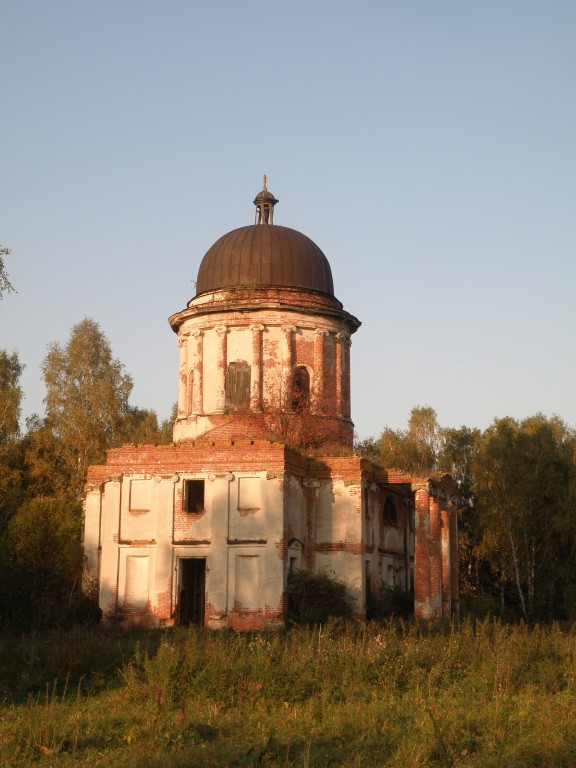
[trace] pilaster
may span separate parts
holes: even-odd
[[[325,395],[324,388],[325,366],[324,341],[328,332],[320,329],[316,329],[314,341],[314,386],[313,409],[315,413],[320,414],[324,411],[324,404]]]
[[[227,326],[220,326],[215,329],[218,336],[217,376],[216,387],[216,412],[224,412],[225,408],[225,380],[227,364]]]
[[[448,510],[445,507],[440,510],[441,528],[441,561],[442,583],[442,617],[449,619],[451,615],[452,592],[451,591],[452,582],[451,573],[451,535],[449,519],[450,515]]]
[[[180,419],[185,418],[187,414],[188,374],[188,334],[180,334],[178,338],[179,352],[180,361],[179,364],[179,381],[178,398],[177,417]]]
[[[343,351],[344,341],[346,337],[340,333],[336,333],[335,358],[336,396],[336,415],[338,418],[342,418],[343,412]]]
[[[194,340],[193,373],[192,414],[198,415],[203,413],[203,340],[204,332],[199,329],[192,332],[192,336]]]
[[[294,326],[282,326],[283,335],[282,356],[282,389],[284,402],[280,404],[282,408],[289,407],[291,399],[291,388],[293,367],[294,363],[293,340],[293,334],[296,329]]]
[[[432,591],[431,584],[430,561],[430,499],[428,484],[412,485],[415,496],[415,538],[414,561],[414,606],[416,619],[428,620],[433,618],[431,596]]]
[[[253,412],[261,412],[262,404],[262,337],[264,325],[255,324],[250,326],[252,333],[252,356],[251,379],[250,407]]]

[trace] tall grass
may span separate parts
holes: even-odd
[[[0,764],[4,766],[137,766],[145,768],[260,765],[281,766],[477,766],[499,768],[576,766],[576,636],[557,627],[513,627],[487,622],[427,631],[408,625],[348,625],[335,623],[313,630],[294,629],[278,634],[242,634],[181,630],[123,635],[100,630],[2,640],[0,647],[1,690],[4,700],[0,724]]]

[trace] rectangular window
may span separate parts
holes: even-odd
[[[250,390],[251,370],[249,365],[244,361],[236,361],[229,363],[226,375],[225,390],[225,404],[227,410],[247,410],[250,406]]]
[[[183,511],[190,513],[197,513],[204,512],[204,480],[184,480],[183,499]]]

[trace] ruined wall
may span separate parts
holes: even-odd
[[[310,412],[318,417],[315,429],[321,442],[327,441],[323,434],[323,424],[329,419],[337,423],[337,429],[324,430],[333,440],[351,445],[353,429],[350,417],[350,325],[347,314],[336,308],[334,299],[322,298],[310,292],[289,290],[288,296],[297,306],[279,305],[277,291],[259,291],[257,297],[244,297],[245,305],[237,306],[226,292],[213,293],[213,301],[207,303],[205,295],[191,301],[188,309],[176,316],[180,351],[180,365],[177,420],[174,426],[174,441],[193,440],[226,422],[225,414],[244,412],[268,414],[267,426],[274,431],[272,417],[276,411],[278,419],[291,410],[292,380],[296,368],[306,368],[310,383]],[[247,397],[235,408],[230,401],[230,364],[244,367],[249,380]],[[234,292],[233,299],[242,304],[242,292]],[[251,430],[257,429],[257,422],[251,422]],[[271,298],[277,299],[270,307]]]
[[[282,622],[284,581],[283,446],[245,444],[235,447],[230,444],[210,449],[164,446],[126,447],[109,452],[108,467],[92,467],[86,502],[86,522],[85,545],[90,576],[99,583],[100,605],[107,617],[119,615],[132,620],[146,617],[156,623],[173,623],[178,617],[182,571],[181,561],[195,558],[205,562],[205,592],[203,604],[206,626],[228,625],[240,628],[256,628]],[[186,495],[191,483],[203,491],[192,508]],[[267,470],[276,465],[278,472]]]
[[[406,487],[367,481],[363,484],[364,496],[364,538],[365,544],[364,557],[367,597],[376,615],[389,590],[408,592],[412,588],[413,576],[414,542],[413,502],[411,492]]]
[[[413,483],[415,498],[415,571],[414,582],[416,618],[428,621],[443,618],[448,619],[458,614],[459,603],[458,596],[458,563],[457,518],[455,486],[450,478],[442,482],[429,480]]]
[[[175,446],[128,446],[110,451],[107,466],[90,468],[86,505],[85,547],[89,574],[100,586],[100,605],[107,616],[151,617],[155,623],[172,623],[181,617],[182,582],[186,579],[186,561],[200,561],[204,601],[202,609],[206,625],[251,629],[282,624],[286,583],[290,569],[304,569],[312,573],[325,570],[346,583],[359,617],[364,615],[370,594],[376,597],[384,587],[410,588],[414,568],[415,615],[428,621],[454,615],[458,609],[458,573],[455,487],[450,479],[406,483],[411,478],[373,466],[354,456],[303,456],[275,442],[227,440],[198,445],[185,443]],[[203,492],[192,506],[189,495],[200,481]]]

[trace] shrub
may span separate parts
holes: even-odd
[[[391,587],[386,585],[382,585],[379,595],[375,595],[369,591],[367,598],[367,619],[372,620],[380,620],[394,617],[406,619],[413,615],[414,609],[414,594],[412,590],[406,591],[402,590],[398,587]]]
[[[50,498],[37,498],[24,503],[10,520],[2,540],[0,559],[3,573],[2,586],[0,590],[0,616],[6,623],[24,628],[31,627],[47,627],[97,619],[98,611],[89,599],[82,595],[83,548],[81,540],[82,518],[80,504],[66,499]]]
[[[315,574],[310,574],[304,571],[296,571],[288,576],[287,594],[288,608],[287,615],[288,621],[304,625],[314,625],[324,623],[331,617],[341,617],[346,618],[351,616],[353,603],[346,591],[346,585],[332,574],[325,571]]]

